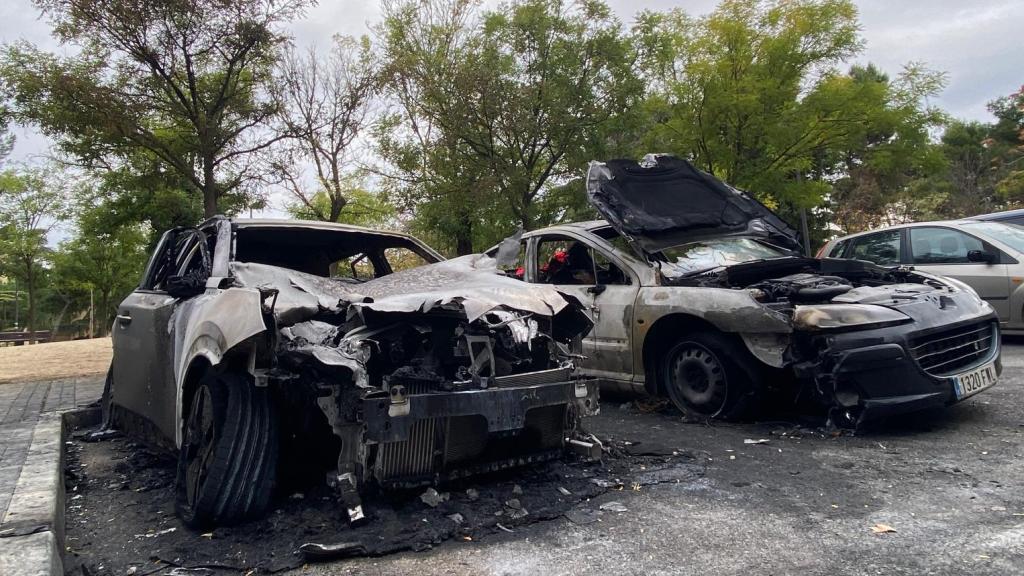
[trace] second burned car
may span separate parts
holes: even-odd
[[[561,225],[524,234],[518,266],[507,271],[531,283],[549,284],[587,304],[595,329],[584,339],[584,372],[601,379],[603,386],[667,396],[682,412],[699,417],[737,417],[749,413],[771,394],[815,398],[828,408],[832,423],[852,427],[873,418],[955,403],[994,384],[1001,373],[999,327],[993,309],[962,282],[916,271],[907,266],[881,267],[865,261],[804,258],[796,232],[757,200],[672,156],[650,155],[641,162],[622,160],[591,163],[587,179],[588,199],[607,220]]]

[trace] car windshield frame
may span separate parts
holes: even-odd
[[[1002,222],[988,220],[980,221],[968,222],[961,225],[964,230],[970,232],[980,233],[989,238],[991,238],[1009,247],[1019,253],[1024,255],[1024,226]]]
[[[784,249],[748,236],[737,236],[733,237],[719,237],[692,241],[661,250],[658,254],[664,272],[671,276],[688,276],[712,270],[750,262],[792,257],[792,253]],[[694,247],[700,244],[713,253],[705,257],[690,257],[688,252],[681,252],[688,247]],[[722,249],[729,244],[734,244],[738,249],[730,253]],[[696,261],[688,266],[685,262],[690,260]]]

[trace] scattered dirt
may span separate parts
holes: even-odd
[[[554,461],[523,469],[485,476],[438,488],[441,502],[432,508],[420,498],[425,489],[370,495],[363,502],[368,521],[355,528],[349,526],[344,513],[326,487],[319,487],[300,494],[282,495],[267,518],[240,526],[219,528],[204,534],[188,530],[174,514],[174,459],[155,452],[120,437],[101,442],[88,443],[77,440],[67,446],[66,574],[82,576],[170,574],[175,567],[201,569],[205,573],[267,573],[298,567],[311,560],[298,551],[306,542],[328,546],[344,543],[366,555],[378,556],[406,550],[423,551],[450,539],[477,541],[498,533],[516,532],[529,524],[565,517],[579,525],[597,521],[600,516],[621,512],[615,507],[591,505],[589,499],[612,490],[629,490],[660,483],[691,483],[700,480],[705,467],[690,454],[654,446],[640,451],[627,443],[609,441],[603,463]]]
[[[106,373],[110,364],[112,352],[111,339],[107,337],[94,339],[15,346],[10,345],[0,346],[0,384],[12,382],[29,382],[83,376],[91,376]]]

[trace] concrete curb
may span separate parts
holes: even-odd
[[[43,414],[34,427],[31,443],[6,514],[0,521],[0,573],[4,576],[55,576],[63,574],[62,555],[64,536],[64,442],[70,432],[76,429],[99,424],[100,410],[96,408],[86,408],[58,414]]]

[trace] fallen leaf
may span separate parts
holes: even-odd
[[[765,444],[769,443],[769,439],[766,439],[763,438],[759,439],[746,439],[744,440],[744,444]]]
[[[871,531],[876,534],[891,533],[895,533],[896,531],[894,528],[886,524],[878,523],[871,527]]]
[[[203,538],[212,539],[214,534],[212,533],[214,532],[207,532],[209,533],[204,533],[200,535]]]

